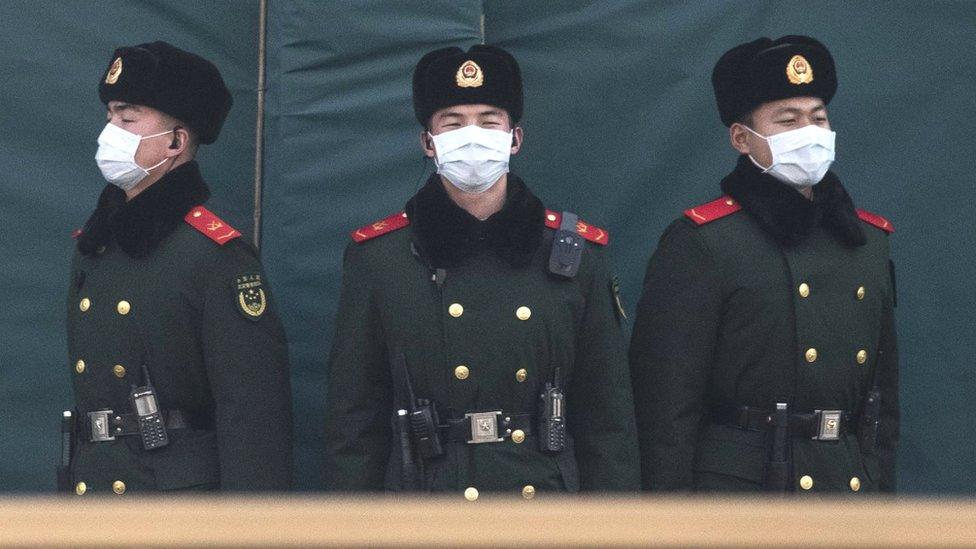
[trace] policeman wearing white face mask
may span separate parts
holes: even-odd
[[[724,196],[689,209],[667,229],[650,261],[634,326],[630,354],[642,455],[643,486],[650,491],[860,493],[895,490],[895,455],[899,425],[897,348],[894,323],[895,283],[887,242],[893,226],[882,217],[857,208],[831,167],[835,157],[835,140],[826,109],[837,88],[834,62],[826,47],[810,37],[788,36],[773,40],[763,38],[733,48],[719,59],[712,76],[721,120],[728,127],[731,146],[740,155],[734,169],[720,183]]]
[[[194,157],[198,146],[216,141],[233,100],[216,66],[201,57],[161,41],[116,49],[101,75],[98,95],[107,110],[108,122],[99,135],[95,160],[107,183],[80,234],[72,261],[67,312],[68,363],[74,390],[72,440],[58,474],[59,489],[84,497],[152,492],[197,491],[284,490],[289,487],[291,471],[291,409],[286,342],[257,252],[238,231],[203,205],[211,194]]]
[[[522,179],[509,171],[509,160],[522,146],[522,81],[518,64],[508,52],[492,46],[475,46],[466,52],[458,48],[439,49],[424,56],[415,67],[413,92],[423,154],[434,160],[437,170],[401,211],[355,230],[345,254],[337,326],[329,361],[326,477],[330,489],[444,492],[472,501],[488,491],[530,498],[541,492],[635,491],[638,483],[634,414],[621,324],[623,313],[607,256],[608,231],[582,221],[573,213],[547,210]]]

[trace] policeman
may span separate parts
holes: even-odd
[[[689,209],[666,229],[648,266],[630,348],[641,450],[643,487],[650,490],[844,492],[894,491],[895,487],[895,449],[898,431],[897,352],[894,321],[895,288],[887,237],[893,226],[883,218],[857,209],[837,176],[829,168],[834,157],[834,139],[826,109],[838,86],[833,59],[824,45],[809,37],[788,36],[773,40],[763,38],[735,47],[720,58],[712,75],[721,120],[728,127],[732,147],[740,154],[735,169],[721,181],[722,198]]]
[[[452,492],[472,500],[486,490],[532,497],[543,491],[637,490],[638,484],[637,445],[625,344],[607,254],[608,233],[566,212],[547,211],[523,180],[509,172],[509,159],[523,144],[523,129],[517,125],[523,110],[522,79],[516,59],[500,48],[480,45],[470,49],[446,48],[427,53],[417,64],[413,76],[413,97],[423,153],[436,161],[437,170],[400,212],[354,231],[345,254],[336,332],[329,362],[327,440],[328,486],[342,490],[410,490]]]
[[[207,60],[161,41],[116,49],[100,79],[99,96],[107,108],[108,123],[98,138],[97,164],[108,183],[77,240],[68,295],[67,334],[69,362],[75,397],[76,438],[69,468],[70,488],[77,494],[186,490],[283,490],[289,487],[291,471],[291,407],[285,337],[257,254],[235,229],[203,206],[211,194],[194,159],[198,145],[214,143],[233,101],[216,67]]]

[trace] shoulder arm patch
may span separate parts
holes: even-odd
[[[577,233],[585,239],[600,245],[607,245],[609,242],[609,235],[607,231],[599,227],[585,223],[583,220],[579,220],[576,227]],[[547,209],[545,213],[545,225],[551,229],[558,230],[560,226],[563,214]]]
[[[351,233],[352,238],[356,243],[361,243],[408,226],[410,222],[405,212],[399,212],[373,223],[359,228]]]
[[[202,206],[196,206],[183,219],[191,226],[218,244],[223,245],[241,236],[241,233],[219,218],[214,214]]]
[[[894,228],[888,220],[881,216],[864,210],[858,209],[857,212],[859,218],[867,223],[872,225],[888,233],[894,233]]]
[[[695,223],[700,226],[725,217],[741,210],[743,208],[734,200],[728,196],[724,196],[707,203],[684,211],[684,214]]]
[[[268,301],[262,282],[262,278],[260,273],[245,273],[235,277],[234,285],[235,295],[235,303],[238,309],[245,318],[252,321],[258,321],[266,310]]]

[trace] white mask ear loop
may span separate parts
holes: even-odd
[[[171,129],[173,130],[170,130],[159,133],[146,136],[141,136],[139,140],[143,140],[163,135],[174,132],[175,130],[176,129]]]
[[[429,131],[427,131],[429,148],[435,152],[433,159],[435,167],[439,168],[440,166],[436,149],[434,147],[434,140],[433,142],[435,136]]]
[[[175,129],[159,133],[141,137],[139,141],[168,134],[169,133],[175,132]],[[165,158],[157,164],[147,168],[143,168],[147,173],[152,170],[160,166],[170,158]]]
[[[157,164],[147,168],[144,168],[145,171],[148,172],[160,166],[168,160],[170,160],[170,158],[165,158],[158,163]]]
[[[770,170],[774,166],[770,165],[769,167],[763,167],[751,154],[747,155],[752,162],[755,166],[761,169],[764,174]],[[760,134],[748,126],[744,124],[739,124],[758,137],[768,142],[768,138]]]

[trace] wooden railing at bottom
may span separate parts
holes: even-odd
[[[247,546],[260,547],[334,545],[454,547],[473,546],[561,547],[569,546],[756,547],[796,546],[813,547],[976,547],[976,502],[967,500],[897,499],[841,499],[653,498],[583,498],[539,496],[532,500],[483,497],[472,503],[459,498],[272,497],[224,498],[81,497],[63,498],[6,497],[0,500],[0,546]]]

